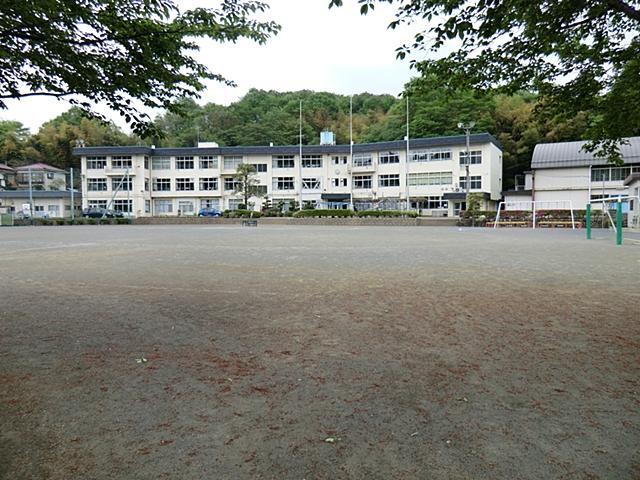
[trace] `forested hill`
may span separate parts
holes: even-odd
[[[349,144],[350,100],[348,96],[312,91],[286,92],[265,91],[253,89],[238,101],[228,106],[210,104],[201,105],[190,99],[181,101],[182,115],[167,113],[156,118],[156,122],[164,133],[164,138],[139,139],[125,134],[114,124],[86,118],[75,107],[45,124],[33,135],[18,122],[0,120],[0,162],[15,165],[43,161],[62,168],[79,167],[78,160],[70,154],[77,139],[83,139],[87,145],[124,144],[154,144],[160,146],[194,146],[199,141],[214,141],[224,146],[247,145],[289,145],[298,143],[300,100],[302,104],[303,144],[318,144],[321,130],[327,129],[336,133],[338,143]],[[527,93],[509,95],[487,94],[479,97],[470,91],[451,93],[432,85],[427,88],[408,84],[411,138],[460,134],[457,124],[461,122],[476,121],[475,132],[489,132],[499,139],[504,149],[503,187],[508,188],[513,184],[513,177],[528,168],[535,143],[583,139],[589,122],[588,111],[568,120],[561,120],[546,114],[544,106],[539,104],[535,95]],[[406,132],[406,104],[404,99],[392,96],[363,93],[353,96],[353,139],[357,143],[402,139]]]

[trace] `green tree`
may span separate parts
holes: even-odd
[[[239,193],[243,195],[245,208],[249,208],[249,199],[252,197],[260,197],[262,194],[259,188],[259,180],[256,175],[256,168],[251,164],[242,163],[238,166],[234,175],[234,179],[236,184],[235,193]]]
[[[0,163],[8,164],[13,166],[18,165],[24,162],[27,154],[27,147],[30,134],[29,130],[21,122],[8,120],[0,121]]]
[[[72,151],[78,140],[83,140],[86,146],[117,145],[131,144],[131,138],[122,132],[115,124],[106,122],[93,118],[88,118],[80,108],[74,107],[68,111],[43,124],[37,133],[28,140],[34,160],[42,161],[60,168],[67,169],[71,167],[79,168],[79,158],[72,155]]]
[[[640,134],[640,92],[637,86],[640,80],[640,2],[633,0],[604,0],[585,2],[558,1],[552,2],[537,2],[526,0],[489,0],[478,2],[439,0],[358,0],[365,15],[378,1],[398,4],[396,19],[389,25],[394,28],[404,23],[412,24],[426,19],[430,26],[416,34],[413,43],[398,48],[398,56],[402,58],[412,51],[424,50],[438,54],[456,38],[461,47],[440,58],[418,62],[414,65],[425,76],[435,74],[449,87],[471,86],[483,90],[496,88],[509,93],[525,90],[537,92],[556,116],[566,120],[587,111],[592,113],[587,134],[594,142],[587,148],[614,161],[620,161],[618,146],[622,137]],[[341,5],[343,0],[330,0],[330,6]]]
[[[208,38],[220,42],[235,41],[243,37],[262,43],[278,32],[279,26],[272,22],[259,21],[253,17],[263,13],[268,7],[265,3],[251,0],[221,0],[219,8],[197,8],[180,12],[177,2],[170,0],[88,0],[81,2],[70,0],[51,0],[34,2],[14,2],[4,8],[0,22],[0,107],[6,107],[4,100],[36,96],[64,98],[90,112],[95,103],[106,104],[124,117],[136,133],[147,134],[154,131],[147,115],[138,106],[164,108],[171,112],[180,112],[176,100],[183,97],[194,97],[205,88],[205,79],[234,84],[219,74],[211,72],[191,55],[198,50],[196,38]]]

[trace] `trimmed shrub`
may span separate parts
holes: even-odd
[[[252,210],[240,209],[234,210],[225,210],[222,215],[226,218],[259,218],[263,215],[261,213]]]
[[[65,219],[61,218],[57,218],[59,219],[55,219],[55,224],[60,226],[61,225],[65,225]]]
[[[131,224],[132,222],[133,221],[129,218],[125,218],[119,217],[115,219],[115,223],[119,225],[124,224]]]
[[[414,211],[410,211],[408,212],[400,210],[366,210],[362,211],[358,211],[357,214],[358,217],[405,217],[416,218],[418,215],[418,213]]]
[[[313,217],[352,217],[355,213],[351,210],[341,209],[306,209],[294,212],[292,216],[296,218]]]

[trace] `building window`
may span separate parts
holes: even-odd
[[[133,201],[131,199],[127,200],[123,200],[117,199],[113,201],[112,207],[114,211],[116,211],[126,213],[131,213],[132,211],[132,205]]]
[[[265,185],[256,185],[254,186],[255,190],[255,195],[258,196],[265,196],[267,193],[267,186]]]
[[[145,213],[150,213],[151,211],[151,201],[149,200],[145,200]]]
[[[631,173],[631,168],[629,167],[612,167],[611,172],[611,180],[614,181],[624,181]]]
[[[171,158],[166,156],[160,156],[156,157],[152,157],[152,169],[155,170],[167,170],[171,169]]]
[[[272,158],[272,168],[294,168],[295,166],[294,155],[273,155]]]
[[[480,189],[482,188],[481,181],[482,176],[470,176],[470,189]],[[460,177],[460,181],[459,185],[462,190],[466,190],[466,176],[462,177]]]
[[[149,158],[148,156],[144,156],[144,169],[148,170],[149,168]]]
[[[193,178],[177,178],[176,181],[176,191],[191,191],[195,190],[195,183]]]
[[[155,213],[160,214],[165,214],[173,212],[173,200],[169,199],[159,199],[154,201],[155,209]]]
[[[474,164],[482,164],[482,152],[477,150],[475,151],[470,151],[470,162],[466,162],[467,156],[467,151],[459,152],[459,165]]]
[[[322,166],[322,155],[303,155],[302,158],[302,167],[305,168],[321,168]]]
[[[239,189],[240,184],[241,183],[232,177],[228,177],[224,179],[224,187],[225,191],[235,191]]]
[[[107,166],[107,161],[105,156],[95,156],[91,157],[87,157],[86,159],[87,169],[103,169]]]
[[[153,181],[153,190],[156,191],[170,191],[171,189],[171,179],[169,178],[154,178]]]
[[[237,170],[237,167],[243,163],[243,157],[241,156],[224,156],[223,159],[223,163],[224,169],[229,170]]]
[[[444,185],[451,185],[453,181],[452,176],[452,172],[428,172],[424,173],[412,173],[408,175],[408,182],[410,186]]]
[[[372,189],[372,175],[357,175],[353,177],[353,189]]]
[[[387,175],[379,175],[379,186],[382,187],[398,187],[400,184],[399,174],[389,174]]]
[[[132,157],[130,156],[112,156],[111,159],[111,167],[114,169],[131,168],[132,166]]]
[[[93,178],[89,178],[88,180],[87,178],[87,190],[90,191],[106,191],[107,189],[107,178],[103,179],[101,178],[97,179]]]
[[[356,167],[362,167],[371,166],[372,164],[372,155],[370,154],[355,154],[353,157],[353,166]]]
[[[149,180],[150,179],[146,178],[144,180],[144,190],[148,192],[149,190]]]
[[[178,209],[180,213],[185,214],[193,214],[194,212],[194,203],[191,201],[179,200],[178,203]]]
[[[218,190],[218,178],[214,177],[209,177],[211,178],[200,178],[199,181],[199,189],[202,191],[209,191]]]
[[[58,217],[60,216],[60,212],[59,205],[48,205],[47,209],[50,215],[54,217]]]
[[[410,156],[411,162],[421,162],[440,161],[444,161],[451,160],[451,150],[447,149],[431,149],[429,150],[425,150],[411,151]]]
[[[273,179],[273,190],[292,190],[295,188],[294,181],[294,177],[277,177]]]
[[[320,178],[315,177],[317,178],[302,178],[302,187],[303,189],[312,190],[319,190],[321,187],[321,183]]]
[[[244,201],[243,199],[242,199],[229,199],[229,209],[232,210],[238,210],[241,204],[242,206]]]
[[[443,200],[442,197],[436,196],[429,196],[424,199],[414,204],[414,208],[429,209],[448,209],[448,200]]]
[[[89,200],[88,203],[88,207],[91,208],[106,208],[107,206],[107,200]],[[69,211],[70,209],[70,205],[68,209]]]
[[[219,209],[220,207],[220,200],[216,198],[217,199],[201,199],[200,202],[200,208],[214,208]]]
[[[131,177],[112,177],[112,190],[115,191],[119,189],[121,191],[131,191],[133,184]]]
[[[379,163],[382,164],[390,164],[399,163],[400,159],[399,153],[397,152],[385,152],[379,154]]]
[[[255,169],[257,173],[263,173],[267,172],[267,164],[263,163],[259,163],[257,164],[252,164],[252,165]]]
[[[216,156],[200,156],[199,159],[199,168],[202,169],[217,169],[218,167],[218,157]]]
[[[176,169],[179,170],[189,170],[194,169],[194,160],[192,156],[178,156],[180,157],[176,157]]]
[[[347,163],[347,156],[332,156],[332,163],[335,165],[339,165],[341,164],[346,165]]]
[[[347,185],[347,178],[334,178],[332,179],[331,180],[331,184],[335,187],[341,187],[339,186],[346,187]]]

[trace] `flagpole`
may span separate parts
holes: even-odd
[[[407,93],[406,102],[406,159],[405,166],[406,170],[405,172],[406,194],[406,209],[408,213],[410,207],[409,184],[409,164],[410,158],[409,135],[409,97]]]
[[[298,165],[299,181],[300,195],[299,210],[302,210],[303,206],[302,195],[302,187],[303,183],[302,178],[302,100],[300,100],[299,107],[300,105],[299,112],[299,167]]]
[[[350,97],[350,122],[349,126],[350,134],[350,139],[349,143],[350,147],[350,157],[349,162],[350,166],[349,171],[350,169],[350,176],[349,180],[350,190],[350,195],[351,209],[354,210],[353,193],[353,123],[352,119],[353,115],[353,94]]]

